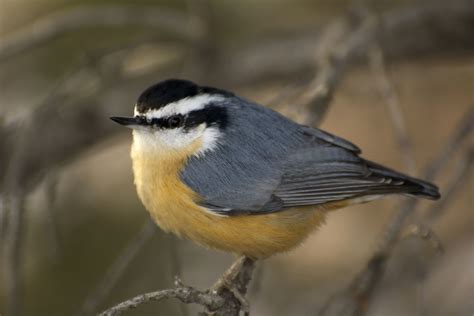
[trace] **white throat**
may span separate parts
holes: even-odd
[[[175,129],[149,130],[141,129],[133,129],[133,143],[134,149],[141,152],[161,154],[162,153],[168,153],[174,151],[180,151],[191,146],[197,141],[201,143],[201,145],[194,155],[199,156],[203,156],[208,152],[213,150],[218,146],[221,134],[218,127],[213,126],[207,128],[204,123],[186,133],[182,128]]]

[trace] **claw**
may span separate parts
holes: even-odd
[[[250,307],[248,300],[245,297],[236,287],[226,285],[226,287],[234,296],[239,302],[241,306],[241,310],[247,315],[248,315]]]

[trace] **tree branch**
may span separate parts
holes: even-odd
[[[101,281],[96,285],[94,289],[86,298],[78,315],[89,315],[96,311],[98,306],[114,287],[127,268],[143,247],[152,237],[156,230],[156,225],[152,222],[147,222],[136,236],[128,243],[117,257],[111,266],[109,267]]]
[[[188,16],[176,10],[168,8],[158,8],[155,6],[130,6],[106,5],[99,6],[95,5],[90,7],[81,7],[60,11],[42,18],[20,30],[2,38],[0,42],[0,61],[29,50],[35,46],[60,36],[68,32],[88,27],[114,27],[126,25],[140,25],[144,27],[160,28],[174,34],[179,37],[189,40],[199,35],[201,31],[199,23],[195,23],[191,26],[188,22]]]
[[[407,219],[413,212],[418,204],[418,199],[409,199],[404,202],[397,213],[390,222],[386,228],[384,235],[377,250],[370,259],[367,265],[353,280],[345,291],[327,301],[322,309],[320,315],[360,315],[364,314],[368,307],[374,290],[380,281],[385,269],[385,265],[391,254],[391,252],[398,239]],[[421,176],[431,182],[436,176],[441,171],[463,143],[467,137],[471,135],[474,129],[474,109],[471,109],[458,125],[458,127],[445,145],[441,149],[439,153],[425,169]]]
[[[474,167],[474,149],[471,145],[466,151],[461,160],[457,162],[454,170],[450,172],[450,176],[444,189],[442,198],[438,202],[428,209],[425,215],[420,219],[416,225],[431,225],[435,220],[441,216],[443,212],[452,200],[456,193],[462,191],[462,187],[472,174],[471,174]]]
[[[151,301],[159,301],[165,299],[175,298],[180,300],[182,302],[188,304],[192,303],[201,305],[212,310],[218,309],[220,307],[224,304],[224,300],[220,296],[200,291],[190,287],[180,287],[173,289],[168,289],[139,295],[121,303],[99,314],[101,316],[114,316],[119,315],[128,310],[138,307],[138,306]]]
[[[411,141],[408,135],[405,120],[402,113],[399,100],[392,83],[388,78],[388,75],[383,52],[378,44],[374,43],[372,47],[368,50],[369,64],[380,94],[384,100],[390,116],[397,140],[407,172],[412,175],[416,175],[416,165]]]
[[[374,19],[370,16],[357,17],[362,22],[356,23],[350,23],[349,19],[338,20],[331,24],[322,35],[317,56],[317,65],[316,74],[300,97],[298,101],[306,111],[305,120],[305,124],[312,126],[318,126],[329,107],[331,101],[335,90],[343,75],[348,69],[347,65],[357,57],[359,52],[373,36],[374,30]],[[359,24],[357,27],[352,24]]]
[[[370,29],[366,34],[360,36],[361,49],[357,52],[351,52],[350,61],[360,61],[365,60],[367,50],[376,37],[382,50],[387,54],[387,58],[400,58],[410,56],[426,56],[445,52],[464,51],[474,47],[472,39],[472,30],[474,26],[474,0],[442,1],[437,0],[414,3],[387,11],[381,14],[377,22],[377,26],[375,30]],[[251,45],[225,52],[217,61],[222,60],[216,68],[219,72],[219,78],[230,78],[232,84],[245,84],[257,82],[276,77],[294,79],[287,75],[302,70],[312,70],[315,59],[315,51],[325,52],[321,47],[326,45],[319,40],[325,37],[318,32],[309,32],[298,37],[293,36],[288,39],[280,39]],[[358,28],[349,22],[349,30]],[[347,23],[340,19],[330,25],[338,24],[338,22]],[[339,43],[342,37],[333,42]]]
[[[247,257],[240,257],[234,263],[219,279],[214,286],[209,289],[204,291],[200,291],[190,287],[183,287],[179,278],[176,282],[178,288],[174,289],[168,289],[140,295],[120,303],[99,314],[101,316],[106,316],[119,315],[123,312],[149,302],[153,300],[157,301],[170,298],[176,298],[187,304],[199,304],[206,309],[200,315],[231,316],[239,316],[241,309],[248,314],[248,306],[246,302],[245,296],[255,265],[255,261]]]
[[[23,193],[18,192],[11,192],[7,196],[6,205],[6,215],[8,222],[7,230],[5,236],[2,263],[5,280],[7,301],[6,302],[6,308],[8,315],[21,315],[23,288],[22,277],[21,258],[22,242],[24,237],[24,233],[26,229],[22,222],[25,215],[24,202],[25,204]]]

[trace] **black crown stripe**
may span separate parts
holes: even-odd
[[[144,113],[149,110],[155,109],[159,109],[170,103],[178,101],[188,97],[192,97],[201,94],[217,94],[225,96],[234,96],[231,92],[211,87],[202,86],[202,87],[188,80],[173,79],[169,79],[151,86],[144,91],[139,97],[136,104],[137,112]]]

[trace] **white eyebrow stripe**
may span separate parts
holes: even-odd
[[[209,103],[218,101],[222,101],[225,97],[218,95],[202,94],[196,96],[190,97],[174,102],[170,103],[159,109],[151,109],[144,113],[145,117],[150,119],[155,118],[159,118],[168,117],[175,114],[180,114],[184,115],[189,113],[193,111],[202,109]],[[139,113],[135,106],[134,115],[143,115],[143,113]]]

